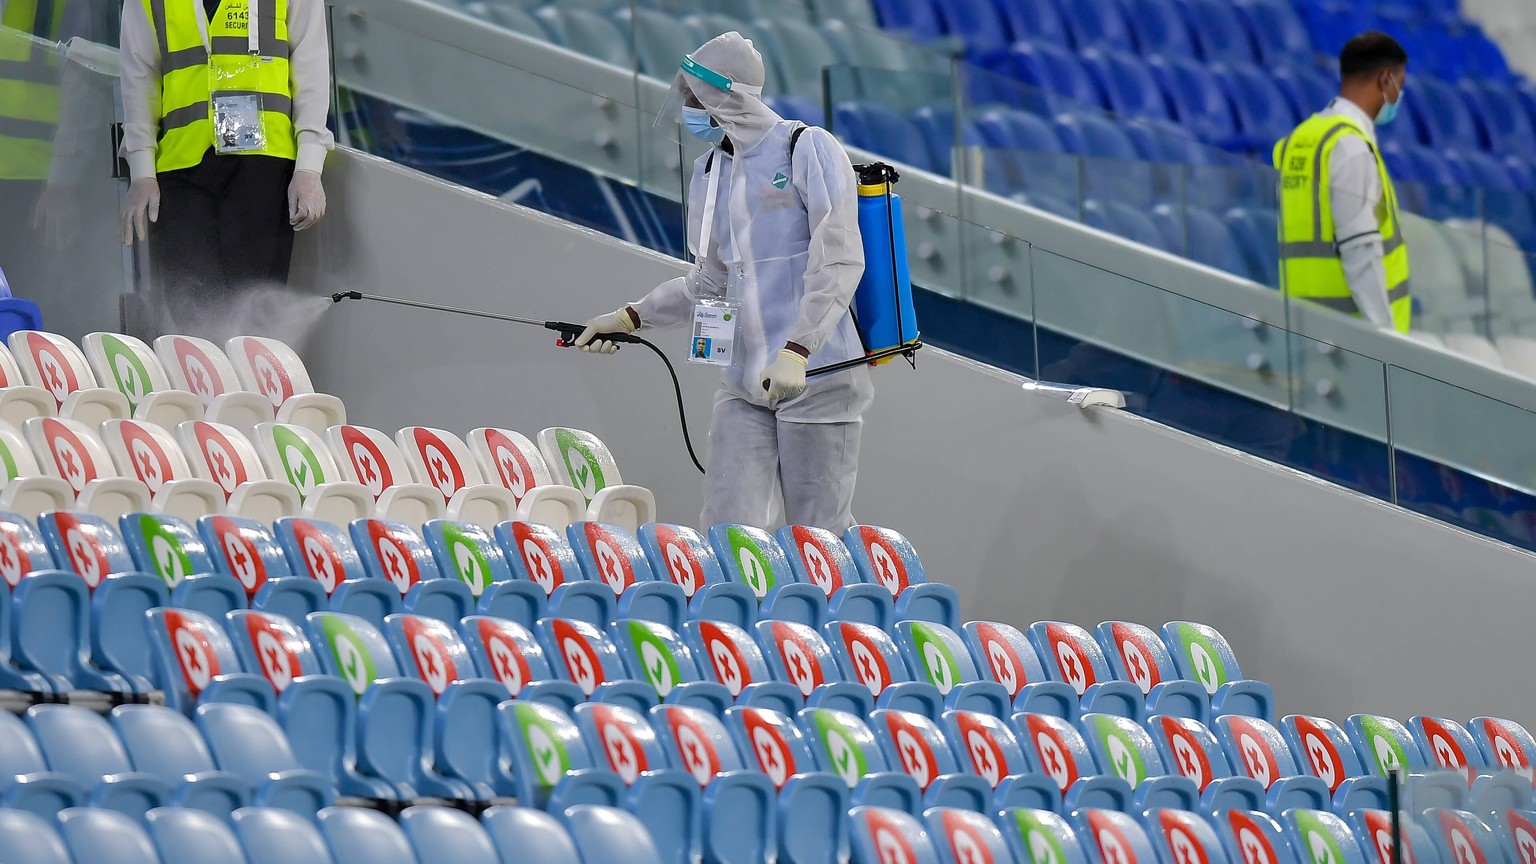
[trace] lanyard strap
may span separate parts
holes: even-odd
[[[259,55],[259,23],[258,0],[248,0],[247,41],[248,53],[253,56]]]
[[[697,253],[697,258],[701,260],[709,254],[709,245],[713,231],[714,216],[717,200],[720,175],[723,171],[723,160],[717,160],[713,167],[704,205],[703,222],[701,227],[700,244]]]

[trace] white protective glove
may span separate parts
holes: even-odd
[[[780,351],[776,360],[762,372],[762,384],[770,401],[778,401],[792,399],[800,395],[806,389],[806,375],[808,359],[800,354],[787,348]]]
[[[639,327],[638,316],[626,305],[613,312],[593,318],[586,322],[585,328],[573,344],[584,352],[611,355],[619,349],[619,344],[609,340],[595,339],[597,335],[607,333],[619,333],[628,334],[634,332]]]
[[[124,246],[131,246],[136,240],[143,241],[147,239],[148,231],[148,222],[157,222],[160,202],[160,192],[157,179],[153,177],[144,177],[131,182],[121,214],[121,238]]]
[[[313,226],[324,216],[326,208],[326,198],[319,173],[311,170],[295,170],[287,192],[290,225],[296,231],[301,231]]]

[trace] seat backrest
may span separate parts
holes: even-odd
[[[1536,860],[1536,812],[1530,811],[1507,810],[1499,815],[1504,823],[1502,842],[1506,857],[1511,863],[1517,860],[1523,863]]]
[[[196,476],[217,482],[227,497],[242,483],[255,480],[265,480],[267,476],[255,449],[247,438],[232,426],[204,421],[190,421],[178,425],[175,433]]]
[[[841,777],[851,790],[867,774],[889,771],[890,767],[870,730],[863,720],[850,713],[824,708],[806,708],[796,715],[802,733],[808,741],[822,770],[829,771]]]
[[[336,864],[418,864],[404,831],[395,820],[379,811],[354,807],[329,807],[316,814],[321,830],[325,836]]]
[[[45,474],[65,480],[77,495],[85,488],[86,484],[97,479],[117,477],[118,473],[106,449],[94,431],[81,422],[67,418],[39,417],[27,421],[24,428],[26,436]]]
[[[0,712],[0,776],[10,778],[47,771],[48,767],[44,754],[29,729],[22,719],[8,712]]]
[[[1214,722],[1231,766],[1234,770],[1258,781],[1267,788],[1282,778],[1298,775],[1301,771],[1291,747],[1277,728],[1265,720],[1234,715],[1225,715],[1217,718]]]
[[[217,396],[242,390],[235,368],[223,351],[211,342],[197,337],[177,335],[166,335],[157,338],[153,343],[154,351],[172,386],[177,389],[189,391],[199,396],[206,408]]]
[[[1155,715],[1147,720],[1146,726],[1157,747],[1162,761],[1173,770],[1192,781],[1202,793],[1213,780],[1232,776],[1232,770],[1226,753],[1209,728],[1196,720],[1162,715]],[[1260,780],[1267,787],[1275,777],[1269,774],[1269,780]],[[1260,760],[1260,771],[1264,763]]]
[[[662,858],[645,827],[637,818],[626,811],[611,807],[592,805],[579,805],[567,809],[566,818],[572,839],[579,851],[583,861],[624,861],[628,864],[662,864]]]
[[[0,808],[0,846],[6,850],[6,864],[70,864],[71,857],[59,835],[51,825],[36,814],[23,810]],[[114,857],[109,860],[125,860]]]
[[[497,806],[487,810],[481,817],[482,823],[504,861],[526,860],[549,864],[581,864],[578,851],[564,827],[550,814],[528,807]]]
[[[994,788],[1006,777],[1024,773],[1030,770],[1019,741],[1013,730],[1001,719],[977,711],[945,711],[941,718],[944,731],[952,748],[961,758],[961,762],[969,765],[970,772],[987,780]]]
[[[447,624],[439,620],[417,615],[396,613],[385,617],[385,625],[391,647],[398,665],[428,684],[435,696],[440,696],[451,683],[475,676],[475,667],[467,649],[457,633]]]
[[[1074,44],[1080,49],[1103,46],[1127,50],[1134,48],[1131,32],[1121,10],[1113,0],[1099,0],[1099,2],[1087,2],[1061,5],[1063,16],[1072,35]],[[1020,38],[1030,38],[1026,35]]]
[[[957,685],[980,680],[980,675],[960,636],[948,627],[933,622],[901,621],[894,625],[896,639],[917,680],[925,680],[946,695]]]
[[[1468,730],[1459,723],[1451,719],[1422,716],[1412,717],[1408,725],[1423,754],[1430,763],[1443,769],[1456,771],[1467,777],[1487,767],[1488,763]]]
[[[760,600],[776,586],[793,582],[794,578],[786,556],[772,535],[762,529],[736,524],[723,524],[710,527],[709,534],[711,545],[723,571],[729,580],[747,585]]]
[[[1105,864],[1156,864],[1156,854],[1143,827],[1129,814],[1101,809],[1089,809],[1071,815],[1077,825],[1082,844],[1086,847],[1097,850],[1097,859]]]
[[[784,76],[782,94],[791,96],[814,97],[822,93],[822,69],[845,63],[816,25],[783,17],[761,22],[762,35],[779,61]]]
[[[1144,817],[1144,829],[1163,864],[1227,864],[1228,859],[1218,836],[1203,816],[1189,811],[1160,808],[1148,810]]]
[[[1370,864],[1428,864],[1437,860],[1439,856],[1433,841],[1421,822],[1411,819],[1402,819],[1398,827],[1409,842],[1403,847],[1401,862],[1394,861],[1394,834],[1391,813],[1384,810],[1366,809],[1351,812],[1348,817],[1350,825],[1359,843],[1364,860]]]
[[[248,807],[235,811],[232,815],[235,831],[247,855],[250,864],[285,864],[302,860],[308,864],[333,864],[333,860],[322,836],[311,819],[296,812],[275,807]]]
[[[298,490],[302,498],[309,498],[320,484],[341,480],[342,476],[331,454],[318,434],[302,426],[274,422],[258,424],[253,433],[253,443],[269,475],[275,479],[285,479]]]
[[[932,842],[945,864],[962,864],[991,862],[997,864],[1013,860],[1004,838],[998,827],[983,814],[951,807],[937,807],[925,811],[924,820],[929,830]]]
[[[1233,61],[1250,62],[1257,52],[1235,4],[1221,0],[1176,0],[1195,41],[1200,54],[1209,62]]]
[[[1014,859],[1021,864],[1086,864],[1088,858],[1083,844],[1076,832],[1062,816],[1050,811],[1024,808],[1009,808],[998,814],[997,823],[1014,855]]]
[[[325,672],[343,678],[356,694],[360,695],[377,679],[400,677],[400,670],[383,635],[371,624],[358,616],[332,612],[316,612],[308,614],[304,627],[309,641]]]
[[[578,489],[589,503],[596,494],[606,487],[623,483],[616,462],[606,446],[593,434],[582,430],[563,427],[552,427],[539,431],[536,440],[555,481]]]
[[[417,426],[403,428],[397,432],[395,439],[417,481],[436,487],[447,501],[463,487],[483,484],[481,472],[467,446],[456,436],[443,430]]]
[[[243,671],[239,659],[226,632],[211,617],[188,609],[161,608],[149,610],[148,615],[157,686],[166,692],[167,704],[184,711],[190,711],[200,694],[217,675]]]
[[[1423,753],[1407,728],[1393,718],[1378,715],[1356,714],[1347,719],[1345,726],[1357,754],[1369,773],[1386,778],[1393,769],[1405,770],[1425,768],[1428,763]]]
[[[424,524],[423,530],[427,544],[445,578],[456,578],[470,589],[474,596],[479,597],[492,583],[510,581],[512,574],[501,548],[495,541],[491,533],[475,524],[450,520],[433,520]]]
[[[1060,718],[1048,715],[1022,712],[1014,715],[1012,723],[1019,736],[1026,759],[1033,769],[1051,777],[1064,795],[1079,778],[1100,773],[1083,735],[1075,726]]]
[[[296,623],[282,616],[253,610],[235,610],[228,613],[226,626],[235,654],[245,669],[262,674],[278,693],[283,693],[296,677],[321,673],[321,665],[308,640]]]
[[[20,431],[7,424],[0,424],[0,468],[1,480],[6,483],[19,477],[33,477],[42,475],[42,470],[31,447],[24,439]]]
[[[118,530],[106,520],[91,514],[65,511],[52,511],[41,515],[38,520],[39,532],[52,553],[54,560],[81,577],[92,590],[110,573],[132,572],[135,568],[132,557]]]
[[[1168,55],[1150,62],[1153,72],[1175,109],[1176,119],[1191,130],[1202,140],[1220,142],[1233,136],[1237,129],[1235,116],[1218,78],[1210,68],[1186,55]]]
[[[103,442],[120,476],[135,477],[147,486],[152,495],[158,493],[167,481],[189,478],[193,476],[190,466],[172,434],[158,426],[133,420],[112,419],[102,423],[101,432]]]
[[[835,533],[819,528],[798,525],[781,527],[776,534],[776,538],[787,559],[797,582],[815,585],[823,590],[829,598],[845,585],[862,583],[862,577],[842,541]]]
[[[708,786],[718,773],[742,770],[745,766],[735,743],[717,717],[699,708],[672,704],[662,704],[650,710],[651,725],[673,765],[687,772],[703,787]]]
[[[1080,722],[1084,739],[1098,764],[1105,773],[1110,773],[1124,780],[1134,789],[1147,777],[1165,774],[1164,769],[1153,742],[1146,730],[1127,718],[1106,714],[1091,713],[1083,715]]]
[[[851,841],[855,851],[855,859],[862,862],[889,862],[893,864],[940,864],[940,859],[930,837],[919,820],[910,814],[899,810],[870,806],[858,806],[850,809]]]
[[[843,677],[827,644],[815,629],[799,623],[775,620],[759,621],[755,626],[756,639],[770,670],[776,679],[790,683],[800,690],[802,696],[807,696],[824,683],[842,681]]]
[[[14,588],[23,576],[33,571],[52,569],[57,566],[53,555],[41,536],[29,521],[18,514],[0,511],[0,576],[9,588]],[[0,646],[0,651],[8,651],[8,646]]]
[[[466,436],[467,444],[487,480],[495,482],[512,492],[514,499],[520,502],[530,489],[555,483],[553,476],[537,446],[524,435],[513,430],[488,427],[472,429]],[[655,10],[640,10],[648,13]]]
[[[298,355],[287,345],[274,339],[248,336],[239,336],[226,341],[225,354],[231,362],[244,390],[261,394],[267,398],[274,409],[280,408],[287,399],[296,394],[314,393],[314,388],[309,375]]]
[[[95,787],[106,776],[132,771],[133,765],[120,739],[105,717],[83,707],[68,705],[45,704],[32,706],[26,713],[26,723],[41,749],[51,770],[70,777],[87,788]]]
[[[888,709],[877,709],[870,714],[869,725],[879,743],[888,763],[901,769],[925,791],[940,776],[959,773],[959,764],[942,731],[934,721],[918,713]]]
[[[1243,675],[1235,654],[1224,636],[1213,627],[1195,622],[1175,621],[1163,625],[1162,637],[1172,656],[1181,678],[1198,682],[1212,695],[1220,686],[1230,681],[1242,679]]]
[[[1325,718],[1301,715],[1288,715],[1281,720],[1281,728],[1291,747],[1292,752],[1310,774],[1323,780],[1333,792],[1347,779],[1365,775],[1365,769],[1346,732],[1336,723]]]
[[[527,685],[535,681],[551,680],[554,676],[542,647],[532,633],[516,622],[485,616],[466,616],[460,623],[460,634],[480,677],[495,679],[504,685],[512,696],[517,697]]]
[[[694,529],[686,526],[656,523],[650,523],[639,527],[638,539],[653,572],[659,577],[664,575],[681,588],[690,600],[703,586],[724,582],[726,578],[720,565],[703,535]]]
[[[537,622],[538,637],[552,666],[560,677],[577,685],[589,698],[598,686],[609,681],[623,680],[628,677],[614,645],[602,631],[587,622],[560,618],[545,618]]]
[[[159,864],[160,860],[158,853],[141,824],[125,814],[103,808],[81,807],[63,810],[58,817],[60,832],[75,861],[112,861],[118,864]],[[23,857],[17,864],[39,864]]]
[[[1350,829],[1340,817],[1325,811],[1297,809],[1285,811],[1281,818],[1288,838],[1300,864],[1364,864],[1364,857]]]
[[[376,519],[358,519],[349,524],[348,531],[365,570],[370,577],[389,580],[404,596],[419,581],[441,578],[442,574],[437,561],[425,541],[412,527],[403,523]]]
[[[1028,629],[1028,637],[1050,678],[1070,684],[1081,697],[1087,687],[1110,678],[1108,663],[1098,644],[1084,628],[1069,622],[1036,622]]]
[[[793,776],[816,770],[816,764],[805,736],[791,718],[773,709],[737,706],[726,709],[723,720],[735,740],[738,752],[751,755],[758,769],[780,788]]]
[[[386,490],[394,486],[414,482],[408,462],[396,442],[380,430],[356,425],[341,425],[327,428],[324,439],[339,471],[339,476],[367,487],[376,499]]]
[[[1219,834],[1229,861],[1239,864],[1297,864],[1295,853],[1280,823],[1267,813],[1255,811],[1229,810],[1213,816],[1211,823]]]
[[[96,380],[82,352],[69,340],[61,336],[40,331],[18,331],[10,334],[8,344],[26,383],[48,390],[60,407],[68,396],[78,390],[97,387]]]
[[[446,807],[417,805],[406,809],[400,816],[400,821],[421,864],[499,864],[500,860],[495,847],[479,822],[468,813]]]
[[[1135,683],[1145,696],[1154,687],[1166,680],[1178,679],[1178,674],[1167,648],[1152,630],[1140,624],[1122,621],[1102,622],[1096,630],[1096,635],[1113,675],[1116,679]]]
[[[119,519],[122,534],[138,570],[156,574],[172,589],[190,575],[214,572],[213,562],[203,542],[193,525],[175,516],[146,513],[126,514]]]
[[[643,550],[637,539],[619,526],[600,522],[584,521],[571,524],[566,529],[567,537],[579,563],[588,580],[605,584],[618,596],[635,583],[641,581],[653,581],[655,577]]]
[[[123,742],[135,769],[172,782],[184,776],[204,773],[215,769],[214,759],[202,736],[187,716],[165,707],[152,705],[121,705],[111,711],[111,724]]]
[[[739,696],[743,689],[752,684],[775,680],[761,649],[747,631],[729,623],[704,620],[691,620],[684,623],[684,636],[702,673],[708,678],[726,687],[733,697]]]
[[[1194,54],[1194,40],[1172,0],[1123,0],[1122,5],[1128,25],[1142,56],[1175,56],[1188,57]]]
[[[1004,686],[1011,698],[1016,697],[1025,685],[1049,680],[1040,661],[1028,639],[1012,625],[986,621],[971,621],[962,626],[965,642],[973,661],[984,678]]]
[[[560,532],[543,524],[517,521],[499,524],[495,528],[495,537],[515,578],[538,583],[548,596],[557,588],[569,581],[585,581],[585,576],[566,537]]]
[[[1536,771],[1532,768],[1536,761],[1536,742],[1524,727],[1513,721],[1492,717],[1475,717],[1469,724],[1472,733],[1489,765],[1514,771],[1536,783]]]
[[[293,573],[315,579],[330,595],[343,580],[364,578],[365,574],[361,560],[349,536],[340,527],[328,522],[298,517],[282,517],[274,523],[275,532]]]
[[[680,635],[666,625],[646,620],[621,618],[612,624],[610,635],[632,677],[647,681],[656,689],[658,698],[664,700],[678,684],[700,680],[701,676],[695,659]]]
[[[524,700],[510,700],[499,705],[500,744],[509,756],[510,768],[516,781],[519,800],[531,806],[543,806],[550,793],[567,771],[591,768],[595,765],[593,757],[573,720],[562,711],[544,703]]]
[[[844,680],[862,683],[876,699],[892,684],[914,680],[912,673],[893,639],[884,631],[872,625],[852,622],[832,621],[823,625],[822,631],[826,642],[838,664]]]
[[[170,381],[159,360],[147,344],[135,337],[122,334],[95,332],[83,336],[82,343],[84,353],[99,382],[109,383],[128,400],[130,407],[135,409],[145,396],[152,392],[170,389]]]
[[[292,572],[280,545],[268,526],[248,518],[219,515],[210,515],[198,519],[198,531],[204,542],[215,568],[219,571],[235,577],[245,588],[249,596],[254,597],[267,580],[291,576]]]
[[[595,755],[601,753],[606,760],[606,765],[628,785],[632,785],[645,772],[670,768],[672,761],[653,727],[642,714],[632,708],[622,705],[588,702],[576,706],[573,717],[589,750]]]
[[[247,859],[242,848],[228,825],[214,814],[189,808],[164,807],[152,810],[146,815],[149,831],[159,851],[163,864],[247,864]]]
[[[926,583],[927,579],[916,551],[904,536],[891,529],[856,524],[844,533],[844,542],[865,583],[882,585],[897,598],[909,585]]]

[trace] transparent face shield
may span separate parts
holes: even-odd
[[[718,104],[727,92],[759,97],[762,91],[761,87],[741,83],[696,62],[690,56],[685,58],[653,126],[670,140],[686,143],[717,143],[724,138],[724,130],[711,115],[709,103]]]

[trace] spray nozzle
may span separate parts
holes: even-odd
[[[362,293],[358,291],[349,291],[331,294],[332,303],[339,303],[347,299],[360,300],[364,299]]]

